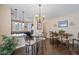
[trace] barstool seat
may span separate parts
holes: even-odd
[[[27,40],[26,45],[29,45],[29,42],[31,46],[32,45],[36,43],[36,41],[32,40]]]

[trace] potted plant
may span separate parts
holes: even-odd
[[[0,46],[0,55],[8,55],[12,54],[15,49],[17,44],[15,42],[14,38],[12,36],[8,36],[2,35],[2,38],[3,42]]]
[[[65,31],[61,29],[62,30],[59,30],[60,35],[61,34],[64,34],[65,32]]]

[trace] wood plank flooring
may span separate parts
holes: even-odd
[[[57,46],[56,44],[52,44],[50,43],[50,39],[46,39],[46,48],[47,49],[43,48],[44,49],[42,54],[41,52],[40,54],[41,48],[38,55],[72,55],[71,51],[69,51],[66,47],[59,45]],[[14,51],[13,55],[27,55],[26,51],[26,47],[24,47],[26,46],[22,47]]]

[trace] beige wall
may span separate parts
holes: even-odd
[[[74,35],[74,37],[77,38],[77,34],[79,31],[79,13],[74,13],[76,14],[73,14],[65,16],[60,17],[55,19],[49,20],[45,23],[45,27],[46,29],[45,30],[47,33],[51,30],[55,31],[56,30],[57,31],[61,29],[63,29],[69,33],[75,34]],[[68,27],[62,28],[58,28],[58,21],[62,21],[60,20],[68,20]],[[73,24],[75,25],[70,25],[71,22],[75,23]],[[56,23],[57,26],[55,26]],[[49,33],[48,36],[49,38]]]
[[[11,31],[11,21],[10,8],[6,5],[0,5],[0,35],[3,35],[3,34],[6,35],[10,35]],[[1,40],[1,36],[0,37]]]
[[[0,5],[0,34],[2,34],[9,35],[11,32],[11,21],[10,8],[6,5]]]

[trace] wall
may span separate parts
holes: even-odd
[[[3,35],[3,34],[6,35],[10,35],[11,33],[11,17],[10,12],[11,12],[9,7],[6,5],[0,5],[0,35]],[[0,37],[0,41],[1,41],[1,36]],[[0,42],[0,43],[1,43],[2,42]]]
[[[50,30],[56,31],[55,30],[57,31],[61,29],[63,29],[69,33],[75,34],[74,35],[74,37],[77,38],[77,34],[79,31],[79,13],[74,13],[76,14],[73,14],[65,16],[60,17],[55,19],[49,20],[48,19],[45,25],[46,29],[46,31],[48,34]],[[62,21],[60,20],[68,20],[68,27],[60,28],[58,28],[58,21]],[[71,23],[72,21],[74,24],[75,25],[70,25]],[[55,26],[56,23],[57,26]],[[48,36],[49,38],[49,33]]]

